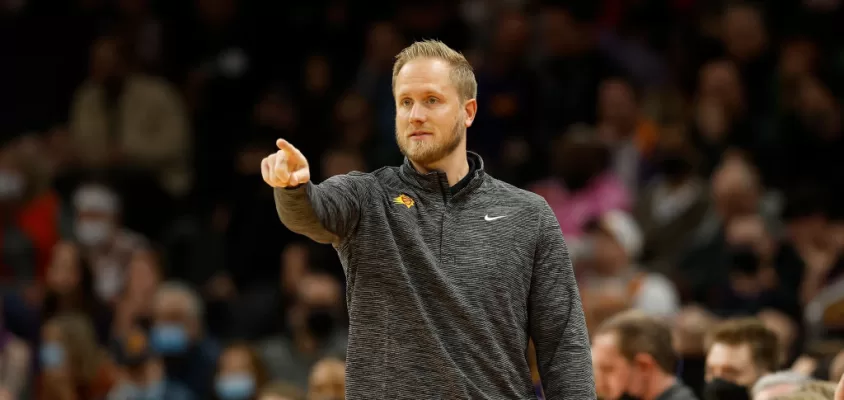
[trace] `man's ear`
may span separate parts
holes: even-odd
[[[464,124],[466,128],[471,127],[475,118],[477,111],[477,99],[468,99],[464,104],[465,117]]]

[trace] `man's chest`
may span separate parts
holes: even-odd
[[[396,272],[402,274],[410,280],[433,281],[459,289],[464,288],[497,288],[501,290],[518,289],[529,289],[533,263],[536,235],[536,219],[531,210],[515,206],[495,204],[489,205],[473,203],[449,204],[397,196],[383,211],[383,220],[369,225],[369,235],[382,236],[380,240],[396,259],[399,268]]]

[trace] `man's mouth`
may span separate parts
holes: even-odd
[[[414,131],[408,136],[412,139],[422,139],[424,138],[433,135],[429,132],[425,131]]]

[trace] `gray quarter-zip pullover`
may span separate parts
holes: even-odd
[[[545,396],[550,400],[595,398],[590,348],[581,303],[568,252],[556,219],[547,203],[539,196],[504,183],[484,173],[482,158],[471,152],[467,154],[475,167],[462,188],[451,191],[444,172],[418,173],[406,159],[402,167],[385,167],[371,173],[353,173],[332,177],[319,184],[308,183],[293,189],[274,190],[279,219],[291,230],[335,247],[346,272],[350,327],[346,366],[347,400],[391,399],[535,399],[526,353],[529,337],[534,339]]]

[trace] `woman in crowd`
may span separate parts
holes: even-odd
[[[152,312],[152,300],[157,289],[162,280],[163,274],[159,256],[154,250],[145,248],[134,252],[128,266],[125,285],[116,302],[116,309],[114,321],[112,328],[112,335],[119,336],[129,332],[134,326],[140,326],[146,329],[150,327]]]
[[[48,320],[42,330],[42,342],[39,354],[41,370],[37,385],[37,400],[78,400],[101,399],[105,397],[115,382],[115,371],[106,354],[97,344],[93,327],[86,316],[78,314],[63,314]]]
[[[89,265],[81,255],[78,247],[74,242],[64,241],[57,244],[53,250],[53,255],[46,274],[46,291],[41,311],[42,321],[46,321],[58,315],[66,313],[78,313],[88,315],[94,324],[97,339],[99,343],[107,343],[112,315],[111,310],[98,299],[94,290],[94,280],[93,273]]]

